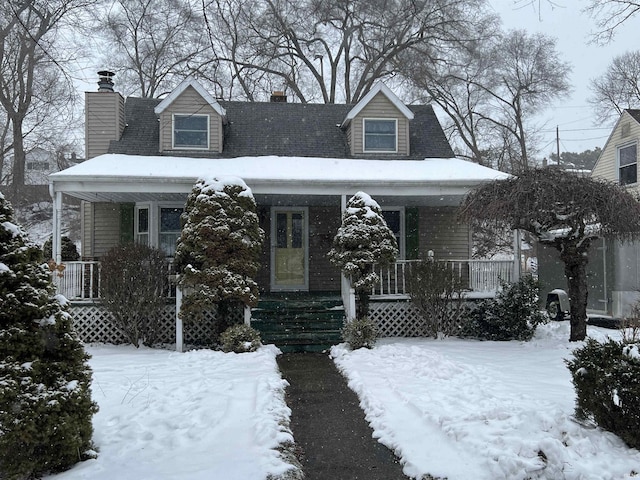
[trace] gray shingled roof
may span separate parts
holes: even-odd
[[[266,155],[339,158],[350,158],[346,134],[339,126],[353,105],[255,102],[230,102],[220,101],[221,106],[226,109],[228,122],[225,126],[224,150],[222,154],[184,152],[184,156],[221,157],[259,156]],[[139,155],[162,155],[159,151],[159,122],[153,108],[162,100],[129,97],[125,104],[126,126],[120,141],[111,141],[109,152]],[[412,159],[435,158],[447,158],[455,156],[430,105],[409,106],[416,116],[410,123],[411,156],[405,157],[392,157]],[[171,151],[164,154],[174,156],[178,153]]]
[[[626,109],[627,112],[639,123],[640,123],[640,110],[634,109]]]

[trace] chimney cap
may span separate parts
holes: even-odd
[[[98,92],[114,92],[114,83],[113,78],[116,74],[112,72],[107,70],[102,70],[97,72],[99,77],[98,86]]]

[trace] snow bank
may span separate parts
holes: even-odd
[[[451,480],[540,479],[556,480],[565,479],[617,479],[632,478],[632,472],[640,472],[640,452],[628,448],[614,435],[595,428],[586,428],[572,420],[575,396],[565,361],[577,345],[568,343],[568,327],[567,322],[542,326],[532,342],[481,342],[450,339],[440,341],[425,339],[386,339],[372,350],[348,351],[343,344],[332,349],[336,364],[347,376],[350,387],[356,391],[376,437],[401,457],[405,473],[414,478],[429,474]],[[598,337],[606,336],[601,329],[590,329]]]
[[[120,346],[94,346],[87,349],[93,357],[90,362],[94,372],[92,392],[101,409],[94,418],[94,440],[99,451],[99,458],[81,463],[70,471],[47,478],[54,480],[104,480],[117,478],[142,480],[189,479],[257,480],[282,473],[291,468],[275,450],[281,443],[293,440],[287,427],[290,411],[283,400],[286,383],[279,374],[275,360],[277,349],[267,346],[254,353],[232,354],[203,350],[180,354],[168,351]]]

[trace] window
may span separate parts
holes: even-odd
[[[394,119],[364,119],[364,152],[397,152],[397,147],[396,141],[397,133],[397,121]]]
[[[149,206],[143,207],[136,207],[135,228],[135,242],[140,244],[149,245]]]
[[[200,149],[209,149],[209,115],[173,115],[173,148]]]
[[[27,162],[27,170],[30,170],[45,171],[49,169],[49,163],[47,162],[41,162],[35,161],[37,162]]]
[[[405,259],[404,232],[404,211],[401,207],[395,208],[391,207],[389,208],[385,208],[382,213],[387,225],[393,233],[397,242],[399,250],[399,259]]]
[[[179,237],[181,232],[180,217],[183,211],[183,208],[168,208],[162,207],[160,208],[159,239],[159,248],[168,256],[173,257],[175,253],[177,240]]]
[[[618,148],[619,174],[619,181],[620,185],[625,185],[637,183],[637,144],[633,144]]]

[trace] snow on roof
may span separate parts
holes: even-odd
[[[340,182],[371,183],[376,182],[432,183],[452,183],[473,185],[487,181],[509,178],[508,174],[457,158],[431,158],[423,160],[383,160],[264,156],[208,159],[164,156],[139,156],[120,154],[104,154],[48,176],[54,184],[59,181],[80,181],[88,183],[95,181],[125,179],[185,180],[194,183],[199,178],[210,176],[240,176],[249,186],[254,182],[265,182],[292,181],[325,183]]]

